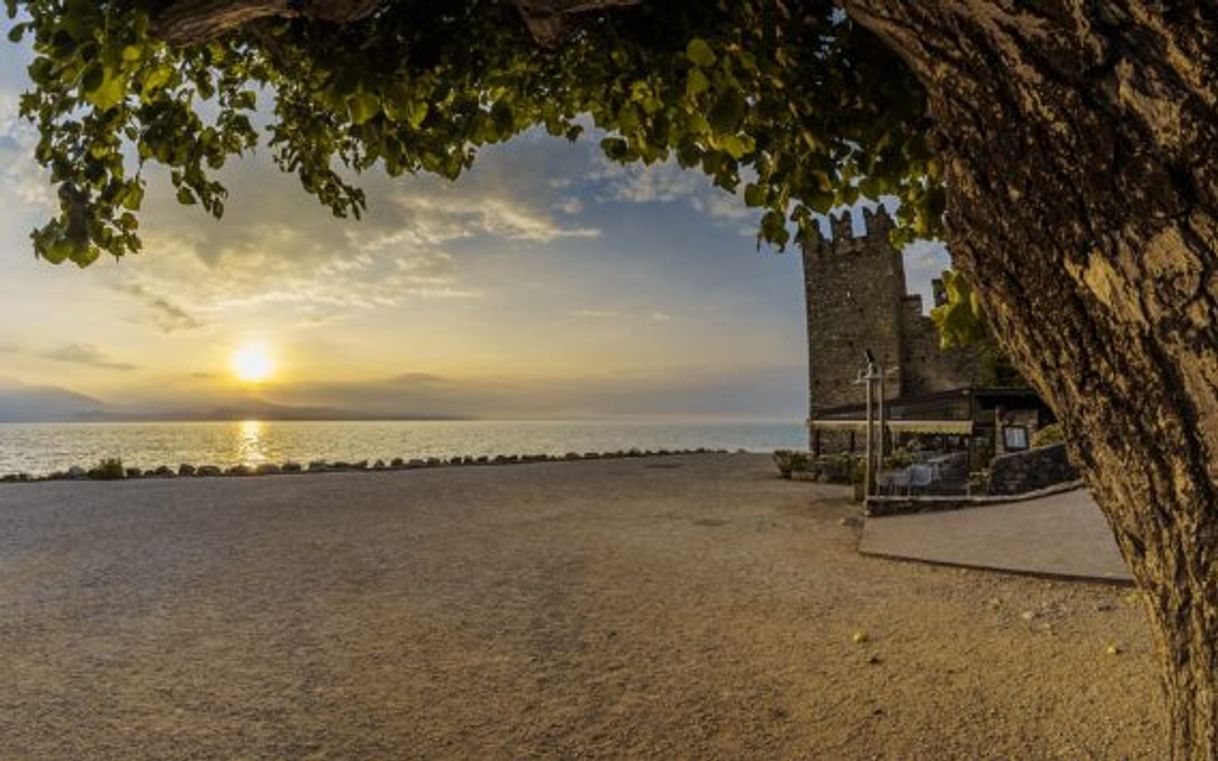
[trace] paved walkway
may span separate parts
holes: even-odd
[[[1132,582],[1105,518],[1087,490],[1081,489],[1031,501],[942,512],[866,519],[859,551],[866,554],[1004,571],[1128,583]]]

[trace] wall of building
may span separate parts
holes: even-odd
[[[908,396],[935,392],[981,383],[981,373],[977,350],[969,347],[944,350],[940,348],[938,329],[931,318],[923,314],[922,298],[917,295],[906,296],[901,316],[902,364],[904,368],[902,394]]]
[[[803,256],[807,303],[809,353],[810,407],[813,418],[820,409],[856,403],[862,401],[862,389],[853,383],[864,363],[864,350],[871,350],[879,362],[887,368],[899,367],[901,363],[901,311],[905,293],[905,275],[901,255],[886,242],[891,221],[886,214],[866,214],[867,232],[855,238],[849,213],[831,219],[832,237],[826,239],[818,234],[804,245]],[[891,395],[895,396],[900,387],[900,370],[890,378]]]
[[[922,312],[921,297],[907,294],[903,255],[888,242],[893,222],[882,206],[875,212],[863,210],[864,233],[855,237],[849,211],[831,219],[831,238],[817,234],[804,244],[803,255],[808,321],[810,417],[816,417],[818,410],[862,402],[863,390],[853,383],[864,363],[863,351],[869,349],[889,372],[885,396],[889,398],[941,391],[979,383],[980,373],[975,350],[940,350],[935,325]]]

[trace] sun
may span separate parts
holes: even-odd
[[[258,383],[268,380],[273,374],[275,369],[274,359],[265,345],[256,344],[241,346],[233,355],[231,359],[231,368],[237,378],[243,382]]]

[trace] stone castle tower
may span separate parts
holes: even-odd
[[[893,222],[882,205],[877,211],[863,210],[865,233],[855,238],[850,211],[830,218],[832,238],[826,239],[818,232],[802,246],[808,319],[810,418],[827,408],[862,403],[862,388],[852,384],[864,363],[863,352],[868,349],[887,370],[886,398],[904,397],[978,384],[980,373],[975,350],[939,350],[937,331],[931,319],[922,314],[922,296],[907,294],[903,255],[888,242]]]

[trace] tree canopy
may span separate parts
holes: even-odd
[[[33,233],[35,255],[53,263],[90,264],[103,254],[121,256],[140,250],[139,213],[146,186],[145,166],[166,166],[178,200],[220,217],[228,194],[215,175],[229,158],[257,147],[261,130],[279,168],[297,174],[302,186],[337,216],[359,215],[366,205],[356,175],[378,167],[392,175],[427,171],[453,179],[473,163],[478,147],[499,142],[534,127],[574,140],[593,125],[605,134],[600,145],[612,161],[652,163],[674,158],[684,167],[701,169],[726,191],[741,192],[748,205],[763,209],[758,240],[783,248],[795,234],[811,235],[814,214],[863,198],[898,197],[897,242],[938,235],[944,203],[941,172],[929,142],[924,93],[907,69],[871,35],[855,25],[831,2],[786,2],[782,0],[679,0],[584,14],[556,46],[539,45],[513,3],[489,0],[444,3],[386,0],[361,19],[341,24],[295,18],[263,17],[199,42],[172,45],[155,32],[167,2],[87,2],[83,0],[7,0],[12,41],[32,40],[31,89],[21,100],[21,113],[36,123],[41,135],[36,154],[58,188],[59,214]]]

